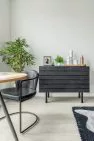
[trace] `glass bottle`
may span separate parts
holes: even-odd
[[[84,59],[83,54],[80,58],[80,64],[83,65],[84,65]]]

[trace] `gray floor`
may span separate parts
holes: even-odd
[[[69,94],[68,93],[67,97],[63,96],[64,97],[54,97],[54,96],[49,99],[49,103],[46,104],[44,101],[44,97],[41,97],[37,96],[34,98],[23,103],[23,110],[28,111],[34,112],[35,113],[39,116],[40,120],[38,124],[27,132],[28,133],[22,134],[20,134],[19,131],[19,117],[18,115],[12,116],[12,120],[19,138],[19,141],[81,141],[80,138],[79,134],[75,121],[72,111],[72,107],[75,106],[94,106],[94,98],[93,96],[89,96],[87,95],[84,99],[84,103],[82,104],[80,103],[80,99],[76,97],[78,96],[76,95],[73,96]],[[14,141],[14,140],[7,122],[5,118],[4,120],[0,121],[0,141]],[[7,106],[10,113],[13,112],[18,111],[18,102],[10,101],[6,101]],[[34,119],[35,118],[28,115],[24,115],[23,122],[26,126],[27,125],[32,122],[33,122]],[[0,116],[4,115],[3,114],[3,111],[1,106],[0,108]]]

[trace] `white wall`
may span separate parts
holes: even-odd
[[[90,65],[91,73],[91,93],[94,89],[94,38],[94,0],[12,0],[12,25],[11,32],[12,38],[15,38],[20,36],[25,37],[31,46],[32,50],[35,55],[37,59],[36,61],[38,65],[42,65],[43,61],[43,56],[48,55],[50,55],[54,57],[59,54],[60,55],[61,55],[66,59],[67,56],[70,49],[74,49],[73,50],[78,57],[78,58],[82,55],[84,55],[86,63]]]
[[[10,40],[10,0],[0,0],[0,49],[3,45],[3,43],[9,40]],[[10,69],[8,66],[3,63],[2,62],[1,57],[0,60],[0,72],[5,71],[9,71]],[[0,88],[5,87],[7,85],[8,87],[9,84],[3,84],[1,85],[0,83]]]
[[[0,43],[4,42],[10,39],[10,0],[0,0]]]
[[[0,47],[2,47],[3,43],[9,40],[10,40],[10,0],[0,0]],[[0,71],[8,71],[9,70],[8,66],[3,63],[2,62],[0,57]]]

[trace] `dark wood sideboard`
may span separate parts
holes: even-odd
[[[81,96],[81,101],[83,104],[83,93],[85,92],[89,92],[89,67],[87,66],[40,66],[39,69],[39,92],[45,92],[45,102],[47,103],[50,91],[51,92],[78,92],[79,96],[79,99]]]

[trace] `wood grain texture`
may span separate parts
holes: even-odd
[[[23,80],[27,78],[27,74],[23,73],[19,73],[11,72],[0,72],[0,83],[9,82],[15,81],[18,80]]]
[[[40,66],[39,69],[39,91],[42,92],[48,92],[46,91],[51,92],[89,92],[89,67],[85,66],[59,66],[61,67],[55,66]]]

